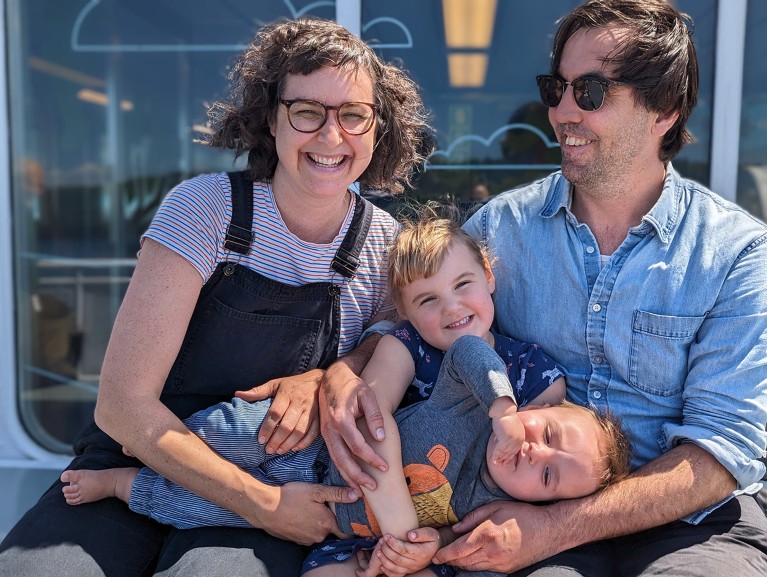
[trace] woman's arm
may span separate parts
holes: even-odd
[[[316,487],[309,485],[273,487],[261,483],[214,452],[188,429],[159,399],[165,381],[179,350],[202,286],[202,280],[193,266],[180,256],[150,239],[145,239],[134,274],[114,325],[104,362],[95,415],[97,424],[108,434],[157,472],[197,494],[240,515],[253,525],[302,543],[318,540],[337,530],[334,517],[323,501],[348,500],[346,491],[331,487],[327,495],[320,495]],[[315,523],[305,522],[308,515]]]

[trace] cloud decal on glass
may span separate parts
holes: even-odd
[[[559,148],[559,144],[556,140],[552,141],[542,130],[535,126],[525,123],[511,123],[500,127],[487,138],[474,134],[464,135],[456,139],[445,149],[438,149],[431,153],[427,159],[425,170],[465,169],[480,168],[484,170],[519,170],[542,169],[559,169],[559,164],[531,164],[503,163],[477,164],[471,163],[451,162],[451,157],[458,148],[470,143],[477,143],[485,147],[489,148],[495,144],[501,136],[513,130],[523,130],[534,134],[544,143],[547,149]]]

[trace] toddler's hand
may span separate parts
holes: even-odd
[[[441,542],[439,532],[433,528],[426,527],[408,532],[409,541],[405,542],[390,535],[386,535],[380,539],[370,558],[369,563],[365,570],[357,570],[357,577],[375,577],[381,574],[391,577],[401,577],[415,573],[429,566],[433,557],[440,548]]]
[[[525,429],[517,413],[514,412],[492,419],[493,431],[497,441],[491,457],[493,463],[503,464],[513,459],[522,447],[525,439]]]

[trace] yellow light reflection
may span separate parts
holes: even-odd
[[[448,67],[450,83],[451,87],[480,87],[484,85],[488,63],[488,56],[484,53],[454,53],[448,55]]]
[[[445,30],[446,44],[448,48],[466,48],[487,49],[491,44],[497,4],[497,0],[442,0]]]
[[[77,91],[77,98],[86,102],[106,107],[109,102],[109,98],[105,93],[85,88]],[[119,104],[120,109],[124,111],[131,111],[135,108],[133,102],[126,100],[121,100]]]

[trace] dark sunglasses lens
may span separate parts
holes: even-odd
[[[564,89],[564,85],[559,79],[549,75],[537,77],[541,99],[543,103],[548,107],[554,107],[558,106],[562,98]]]
[[[578,79],[572,83],[576,103],[583,111],[594,111],[600,108],[604,102],[605,94],[603,85],[596,80],[590,79]]]

